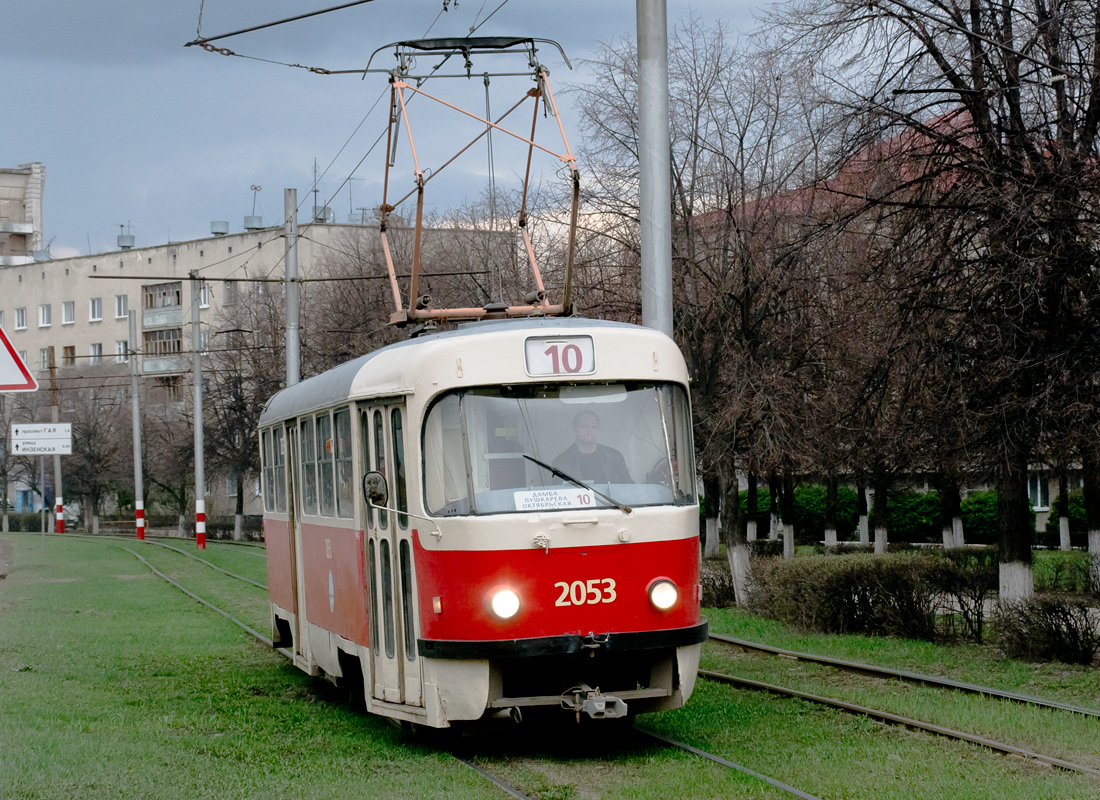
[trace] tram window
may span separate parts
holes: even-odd
[[[275,509],[278,513],[285,513],[287,509],[286,476],[284,438],[284,431],[282,427],[273,428],[272,444]]]
[[[261,439],[263,452],[262,459],[263,490],[265,511],[270,512],[274,511],[274,470],[272,460],[271,429],[263,431]]]
[[[376,409],[373,416],[374,442],[375,454],[374,469],[386,475],[385,441],[384,424],[382,412]],[[388,512],[383,509],[379,509],[379,527],[386,528],[388,524]]]
[[[333,516],[335,508],[334,497],[333,450],[331,417],[327,413],[318,415],[316,432],[317,452],[317,461],[320,489],[320,514],[326,516]]]
[[[394,478],[397,506],[398,510],[403,512],[408,510],[408,505],[406,483],[401,410],[395,408],[391,412],[394,464],[395,473]],[[401,513],[398,518],[398,523],[402,529],[406,528],[408,523],[408,517]]]
[[[352,459],[351,417],[349,408],[342,408],[334,413],[336,485],[337,515],[343,518],[353,518],[354,482]]]
[[[300,424],[300,437],[303,507],[303,514],[317,515],[318,511],[315,430],[314,417],[309,417],[302,420]]]
[[[371,648],[377,654],[379,646],[378,621],[378,598],[376,553],[374,540],[369,540],[368,546],[369,581],[370,593],[370,624]]]
[[[395,625],[393,603],[393,580],[390,545],[388,539],[381,539],[379,545],[379,552],[381,571],[381,595],[386,656],[392,659],[395,655]]]
[[[404,539],[400,543],[400,574],[402,589],[402,608],[405,654],[407,659],[411,661],[415,659],[415,637],[413,627],[413,606],[414,600],[412,582],[413,583],[410,540]]]
[[[628,506],[695,504],[696,498],[689,409],[686,394],[680,385],[661,383],[623,382],[612,384],[552,384],[491,387],[458,390],[439,399],[428,411],[423,429],[425,501],[430,513],[444,515],[484,514],[610,506],[600,492]],[[595,489],[591,492],[537,464],[538,460]]]

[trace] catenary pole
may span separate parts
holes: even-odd
[[[145,524],[142,456],[139,387],[139,375],[138,352],[136,346],[137,334],[136,311],[128,310],[129,338],[128,350],[130,365],[132,417],[135,502],[136,539],[141,540],[145,539]]]
[[[298,246],[297,205],[296,188],[286,188],[284,194],[286,253],[286,385],[290,386],[300,382],[299,320]]]
[[[55,532],[60,534],[65,532],[65,528],[63,508],[61,458],[60,454],[56,453],[53,456],[53,461],[55,492]],[[50,383],[51,413],[51,421],[56,424],[60,422],[59,390],[57,386],[55,352],[54,346],[49,346],[48,351],[48,363]]]
[[[669,129],[667,0],[636,0],[638,53],[639,154],[642,302],[642,324],[673,336],[671,254],[671,169]]]
[[[194,424],[195,497],[196,519],[196,549],[206,549],[205,512],[204,441],[202,402],[202,390],[200,310],[200,295],[202,282],[196,271],[190,271],[192,338],[192,361]]]

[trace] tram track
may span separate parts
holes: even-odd
[[[707,670],[699,670],[700,677],[738,687],[802,700],[865,716],[887,724],[897,725],[972,744],[1026,761],[1100,778],[1100,769],[1043,754],[985,737],[886,712],[779,686]],[[710,639],[744,650],[815,663],[878,677],[894,678],[944,689],[952,689],[1034,705],[1060,711],[1098,716],[1093,710],[1047,700],[945,679],[812,655],[715,634]],[[117,541],[115,537],[87,536],[82,539],[108,539],[135,558],[154,574],[192,599],[229,620],[267,647],[271,647],[271,640],[229,612],[185,587],[128,545],[134,540]],[[636,726],[639,734],[758,779],[791,796],[813,800],[818,800],[816,796],[709,752]],[[459,754],[451,753],[453,757],[491,782],[511,797],[532,798],[524,789]],[[230,578],[267,590],[263,584],[220,567],[207,560],[167,544],[146,540],[146,544],[152,544],[184,556]]]
[[[756,779],[786,794],[805,800],[821,800],[821,798],[742,765],[694,746],[642,728],[633,727],[638,734],[656,741],[668,747],[676,748]],[[232,622],[267,647],[273,646],[271,640],[224,609],[193,592],[160,570],[140,554],[120,542],[119,547],[131,555],[157,576],[192,599]],[[510,796],[519,800],[534,800],[534,795],[526,794],[523,788],[492,772],[459,754],[452,752],[451,756],[492,783]],[[261,584],[221,568],[208,561],[174,547],[157,542],[151,542],[193,559],[223,574],[266,590]],[[282,649],[276,650],[289,659],[289,653]]]
[[[1038,707],[1070,712],[1076,714],[1100,718],[1100,710],[1033,696],[925,674],[883,667],[784,649],[721,634],[711,633],[709,639],[748,652],[754,652],[831,667],[839,670],[944,689],[985,696]]]

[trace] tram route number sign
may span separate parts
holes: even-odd
[[[549,376],[562,375],[567,376],[593,374],[596,370],[593,341],[590,336],[574,336],[570,337],[533,337],[525,340],[525,365],[529,376]]]
[[[25,424],[14,423],[11,427],[10,452],[14,455],[67,455],[72,454],[71,423]]]
[[[571,508],[595,508],[596,504],[595,495],[591,491],[578,488],[568,489],[549,489],[514,492],[516,511],[538,511]]]

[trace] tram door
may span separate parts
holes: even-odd
[[[295,623],[296,629],[293,633],[294,661],[312,674],[313,668],[307,625],[304,573],[301,567],[302,561],[302,542],[300,488],[299,484],[300,466],[299,433],[297,426],[292,422],[286,425],[287,477],[288,512],[290,523],[291,549],[291,572],[294,583],[296,606]]]
[[[418,629],[410,518],[402,512],[408,509],[405,407],[401,404],[378,404],[360,407],[361,440],[364,446],[363,461],[367,468],[379,471],[385,475],[389,493],[387,508],[372,508],[367,515],[366,560],[369,581],[371,644],[373,655],[373,696],[379,700],[418,706],[422,705],[420,666],[416,643]]]

